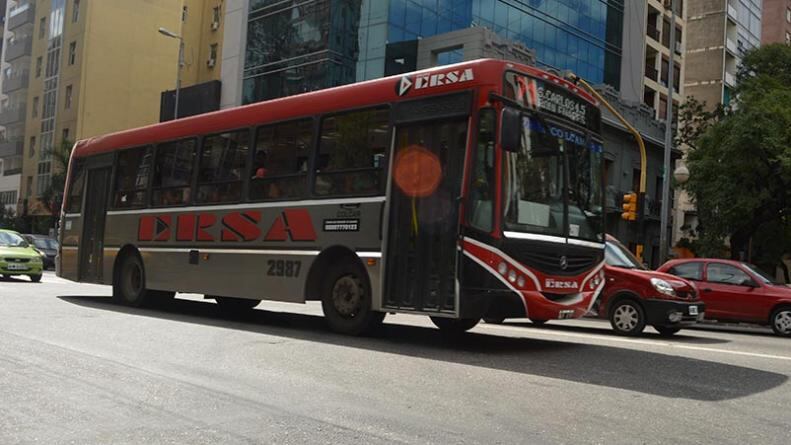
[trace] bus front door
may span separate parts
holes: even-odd
[[[391,169],[391,183],[386,249],[384,307],[388,308],[429,313],[457,313],[457,239],[463,162],[467,135],[467,118],[401,126],[397,127]]]
[[[108,199],[108,191],[110,187],[111,168],[104,167],[88,170],[85,204],[83,215],[83,231],[81,240],[79,244],[79,280],[89,282],[100,282],[102,278],[102,270],[104,243],[105,218]]]

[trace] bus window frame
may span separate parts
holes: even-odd
[[[313,175],[317,146],[319,137],[317,124],[320,120],[320,116],[316,115],[310,115],[306,116],[279,120],[256,125],[252,127],[253,139],[251,147],[251,152],[248,156],[248,168],[245,180],[247,185],[244,196],[244,202],[257,203],[293,201],[303,200],[312,197],[311,193],[314,174]],[[308,150],[307,170],[305,173],[305,188],[300,196],[296,197],[253,199],[251,195],[252,186],[253,168],[256,153],[258,148],[259,136],[260,131],[265,128],[300,121],[309,121],[311,130],[310,143]],[[275,175],[267,178],[272,180],[301,176],[297,174],[291,174],[287,175]]]
[[[390,179],[389,162],[390,153],[393,149],[393,136],[395,129],[395,124],[393,118],[393,102],[383,103],[339,110],[323,114],[318,116],[315,134],[315,141],[310,173],[309,196],[314,199],[335,199],[360,198],[386,196],[387,190],[387,183]],[[315,185],[319,172],[317,166],[320,153],[321,132],[325,119],[351,113],[369,110],[376,110],[378,109],[387,110],[387,118],[388,132],[387,137],[388,143],[383,154],[382,163],[380,168],[384,175],[380,190],[374,193],[362,194],[328,194],[324,195],[315,193]],[[325,173],[326,174],[345,173],[361,171],[372,171],[376,168],[357,168]]]
[[[191,181],[191,187],[194,192],[191,192],[191,204],[198,206],[209,206],[216,205],[237,204],[246,202],[246,188],[249,183],[249,179],[252,163],[252,157],[248,154],[245,160],[245,164],[240,181],[241,183],[240,196],[238,200],[217,202],[201,202],[197,200],[197,192],[198,188],[201,184],[199,180],[200,171],[200,162],[202,157],[206,139],[229,133],[239,133],[243,131],[248,131],[248,148],[251,152],[254,148],[255,126],[246,126],[244,127],[237,127],[234,129],[204,134],[195,136],[199,139],[197,147],[197,153],[193,156],[195,157]],[[237,181],[223,181],[202,184],[207,185],[229,184]]]
[[[471,135],[474,139],[468,148],[468,159],[469,159],[467,180],[463,187],[467,192],[464,198],[465,205],[464,218],[464,226],[482,233],[491,234],[497,231],[498,225],[497,217],[498,215],[498,203],[500,196],[499,190],[500,174],[499,143],[501,117],[496,107],[490,105],[477,108],[475,114],[470,116],[473,126],[470,130]],[[490,110],[494,115],[494,123],[492,159],[494,173],[490,187],[492,195],[491,228],[487,231],[475,225],[472,221],[473,214],[472,189],[471,183],[478,160],[478,147],[480,135],[481,119],[481,115]]]
[[[152,172],[149,178],[148,194],[147,198],[148,208],[178,208],[191,206],[194,202],[195,195],[194,190],[194,186],[197,179],[197,171],[198,154],[202,148],[202,139],[200,135],[192,135],[186,137],[161,141],[154,144],[154,148],[152,166]],[[153,185],[160,147],[161,145],[190,140],[195,140],[195,147],[192,156],[192,169],[189,183],[187,187],[190,189],[189,198],[182,203],[174,205],[160,204],[158,205],[153,203],[153,196],[155,189]],[[157,187],[156,190],[175,189],[180,189],[185,187]]]
[[[155,155],[155,144],[149,143],[132,146],[117,150],[113,153],[113,160],[111,178],[111,188],[108,206],[107,207],[108,211],[122,211],[137,210],[149,208],[150,199],[151,173],[147,179],[145,188],[141,189],[137,189],[123,190],[133,192],[144,191],[144,201],[142,205],[123,207],[119,207],[115,205],[115,201],[116,193],[120,190],[116,190],[118,170],[118,164],[121,153],[129,150],[147,148],[151,150],[152,158],[152,170],[153,168],[153,158]]]

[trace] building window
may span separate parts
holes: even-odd
[[[119,152],[117,159],[113,204],[113,208],[124,208],[141,207],[145,206],[145,199],[151,168],[152,151],[150,147],[138,147]]]
[[[227,133],[206,137],[203,144],[200,160],[198,179],[197,201],[203,203],[236,202],[241,201],[243,178],[249,156],[249,145],[250,133],[247,129],[232,133]]]
[[[385,154],[389,143],[389,110],[385,108],[378,108],[342,114],[325,118],[322,122],[314,191],[317,195],[332,196],[353,196],[379,194],[383,193],[383,171]]]
[[[42,161],[38,163],[37,172],[37,182],[36,186],[37,196],[41,196],[50,188],[51,182],[51,161]]]
[[[207,62],[207,66],[212,69],[216,64],[217,59],[218,55],[218,45],[219,44],[215,43],[210,45],[209,52],[209,58]]]
[[[39,106],[39,97],[37,96],[33,98],[32,109],[32,117],[34,118],[38,117],[39,111],[38,112]]]
[[[188,7],[183,5],[181,18],[182,22],[185,22],[187,18],[188,14]]]
[[[218,5],[213,8],[212,14],[212,18],[211,29],[215,30],[219,29],[219,26],[221,18],[221,6]]]
[[[786,19],[787,23],[791,23],[791,8],[790,8],[786,10]]]
[[[304,195],[306,190],[307,166],[311,151],[313,136],[313,121],[308,119],[261,127],[258,131],[256,149],[251,177],[250,196],[251,200],[269,200],[300,197]]]
[[[71,42],[69,46],[69,65],[74,65],[74,64],[76,60],[76,42]]]
[[[70,136],[70,132],[69,128],[64,128],[62,131],[62,140],[61,138],[62,143],[66,143],[66,142],[70,141],[69,136]]]
[[[190,186],[192,175],[196,144],[195,139],[186,139],[162,144],[157,147],[152,190],[152,204],[159,206],[182,205],[190,202]]]
[[[80,8],[80,0],[74,0],[72,12],[72,22],[74,23],[78,22],[79,18]]]
[[[68,85],[66,88],[65,93],[64,108],[66,109],[70,109],[72,104],[72,99],[73,89],[72,85]]]
[[[33,178],[32,176],[28,176],[26,180],[26,189],[25,194],[26,198],[30,198],[32,196],[33,190],[32,191],[33,185]]]
[[[7,206],[13,205],[16,204],[17,199],[16,194],[17,196],[17,191],[8,191],[0,193],[0,204]]]
[[[46,17],[41,17],[39,23],[39,39],[43,39],[46,35]]]
[[[42,70],[43,58],[39,56],[36,61],[35,72],[35,76],[36,78],[40,78]]]
[[[36,138],[35,136],[31,136],[29,140],[29,157],[32,158],[35,156],[36,150]]]
[[[787,32],[786,32],[785,36],[786,44],[791,44],[791,33]]]

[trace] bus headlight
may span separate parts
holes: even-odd
[[[655,290],[664,295],[673,297],[677,296],[672,286],[666,281],[662,279],[658,278],[651,278],[650,281]]]

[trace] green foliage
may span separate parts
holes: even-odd
[[[65,139],[59,147],[55,148],[52,153],[52,170],[50,186],[42,192],[40,200],[51,210],[52,215],[55,216],[60,212],[60,207],[63,201],[63,194],[65,186],[68,164],[74,143]]]
[[[0,205],[0,229],[20,230],[21,224],[20,218],[18,218],[13,210],[7,210],[5,205]]]
[[[783,45],[771,45],[749,52],[743,60],[733,106],[725,110],[708,111],[696,101],[691,101],[686,114],[681,113],[682,126],[691,125],[689,129],[681,132],[679,137],[691,147],[687,162],[691,175],[685,187],[697,206],[700,223],[698,230],[699,255],[717,255],[725,240],[730,240],[732,257],[746,251],[752,238],[754,251],[766,253],[765,263],[776,263],[782,253],[789,250],[787,215],[791,209],[791,47]],[[779,238],[766,239],[753,236],[769,227]],[[770,249],[755,245],[756,240],[776,244]]]

